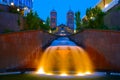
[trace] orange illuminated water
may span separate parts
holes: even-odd
[[[80,76],[88,75],[92,73],[93,71],[93,67],[88,55],[88,53],[86,52],[81,48],[77,46],[69,46],[65,45],[67,46],[51,46],[46,49],[41,59],[40,64],[38,68],[37,73],[42,74],[52,75],[55,74],[60,74],[60,76],[66,76],[70,74],[74,74]]]

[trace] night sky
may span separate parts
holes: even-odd
[[[57,17],[57,23],[58,25],[62,23],[65,24],[66,24],[66,14],[70,8],[73,12],[80,11],[81,13],[81,17],[83,17],[85,15],[86,9],[90,7],[94,7],[100,0],[34,0],[33,6],[33,10],[37,12],[40,18],[43,18],[41,19],[46,20],[47,17],[50,16],[50,12],[53,8],[54,9],[57,11],[57,15],[58,19]]]

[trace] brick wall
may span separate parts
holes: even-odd
[[[0,37],[0,69],[2,69],[13,68],[22,66],[29,67],[29,68],[32,67],[36,68],[37,66],[38,63],[39,65],[39,60],[41,56],[42,51],[42,47],[46,44],[50,43],[51,41],[55,39],[55,36],[53,36],[47,33],[45,33],[41,31],[29,31],[27,32],[19,32],[8,34],[1,34]]]
[[[120,32],[110,31],[94,30],[86,30],[82,32],[72,36],[70,38],[74,41],[80,46],[84,48],[88,53],[88,54],[90,57],[95,67],[95,69],[99,69],[112,70],[120,70],[120,63],[119,65],[120,57]]]

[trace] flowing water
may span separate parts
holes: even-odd
[[[84,75],[91,74],[93,71],[93,67],[87,52],[85,52],[82,48],[77,46],[74,42],[70,41],[69,38],[65,37],[62,37],[58,38],[59,39],[53,41],[51,45],[51,46],[48,47],[43,54],[42,58],[41,59],[40,64],[38,68],[37,73],[42,74],[58,74],[62,76],[62,75],[64,76],[73,74],[78,75]]]

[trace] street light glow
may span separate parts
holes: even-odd
[[[11,6],[14,6],[14,4],[15,3],[11,2]]]
[[[105,7],[106,9],[108,6],[108,4],[106,4]]]
[[[18,7],[17,9],[18,13],[20,10]]]

